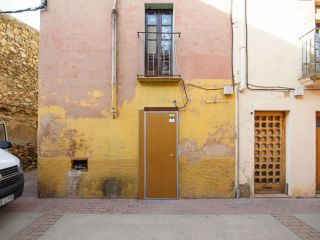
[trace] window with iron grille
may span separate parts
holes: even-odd
[[[173,41],[173,30],[172,21],[173,23],[172,14],[172,10],[146,10],[145,21],[146,21],[145,48],[145,76],[173,76],[173,70],[172,55],[173,53],[172,49]]]

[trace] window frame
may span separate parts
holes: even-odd
[[[145,9],[145,39],[144,70],[144,75],[148,77],[162,77],[160,76],[168,77],[172,77],[174,72],[173,67],[173,50],[174,46],[173,35],[173,9]],[[156,37],[155,42],[156,40],[156,69],[153,69],[154,74],[150,74],[150,70],[148,66],[149,66],[150,62],[148,54],[148,42],[150,41],[149,36],[150,33],[154,33],[148,31],[150,26],[156,26],[156,31],[155,33]],[[165,58],[163,62],[161,51],[162,49],[161,44],[164,40],[163,38],[162,27],[171,27],[171,32],[167,33],[170,37],[165,41],[170,41],[170,48],[168,61],[169,61],[168,67],[169,67],[168,73],[163,73],[162,65],[165,60]],[[163,24],[162,19],[162,14],[167,13],[171,18],[170,24]],[[148,17],[151,13],[155,13],[156,17],[156,24],[148,24]],[[154,64],[155,59],[152,63]]]

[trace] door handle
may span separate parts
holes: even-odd
[[[172,153],[171,152],[170,157],[174,157],[174,154]]]

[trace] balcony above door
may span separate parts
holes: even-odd
[[[178,82],[181,80],[181,76],[180,72],[178,68],[177,59],[176,49],[177,43],[177,39],[180,38],[181,33],[179,32],[162,31],[158,32],[154,31],[150,31],[148,32],[138,32],[139,50],[139,71],[137,75],[137,80],[144,83],[151,82],[159,83],[164,82]]]
[[[300,39],[302,44],[302,57],[301,61],[302,65],[302,75],[299,80],[302,85],[306,87],[312,87],[310,88],[320,87],[320,28],[316,28],[304,34]]]

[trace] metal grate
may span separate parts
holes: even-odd
[[[175,76],[180,76],[179,72],[180,72],[177,61],[176,52],[177,39],[180,38],[181,34],[180,32],[138,32],[139,44],[139,52],[144,50],[144,58],[140,54],[139,64],[140,72],[138,76],[154,77]],[[140,62],[143,58],[144,62]],[[146,35],[143,38],[142,35]],[[142,41],[144,38],[144,42]]]
[[[0,173],[2,176],[4,178],[8,176],[19,172],[18,167],[19,166],[15,166],[11,167],[0,170]]]
[[[0,182],[0,188],[2,189],[14,184],[19,180],[19,173],[18,166],[15,166],[0,170],[0,173],[2,177],[2,180]]]
[[[301,53],[302,59],[302,77],[306,77],[313,76],[320,74],[320,28],[316,28],[312,30],[303,35],[300,39],[300,40],[302,44],[302,55]]]
[[[15,184],[17,183],[19,179],[19,175],[14,175],[14,176],[7,178],[1,181],[0,182],[0,188],[2,189]]]
[[[255,146],[254,150],[255,182],[255,192],[284,192],[285,181],[284,162],[284,126],[284,112],[255,112]]]

